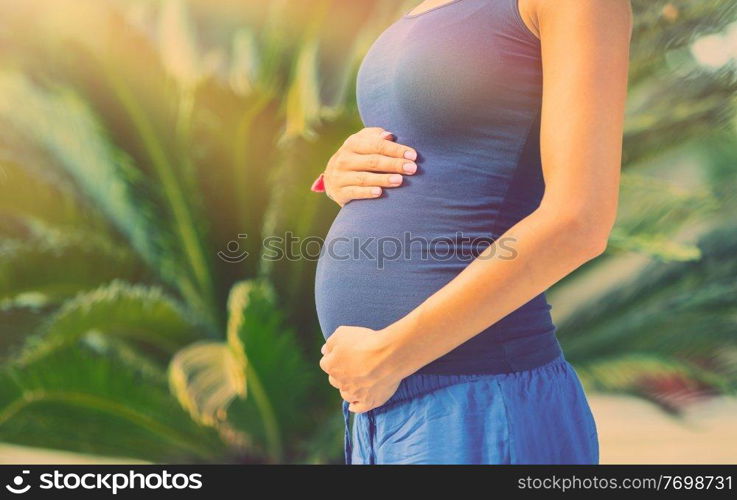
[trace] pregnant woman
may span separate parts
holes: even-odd
[[[320,365],[344,400],[346,462],[363,464],[598,463],[597,429],[577,374],[562,354],[544,293],[547,288],[604,250],[616,214],[632,12],[628,0],[426,0],[389,26],[372,45],[361,64],[357,79],[357,102],[365,128],[348,138],[330,161],[321,179],[329,196],[342,207],[327,236],[316,275],[316,307],[326,340]]]

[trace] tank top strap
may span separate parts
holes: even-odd
[[[487,2],[491,8],[500,10],[497,15],[501,14],[508,22],[507,24],[510,28],[510,34],[520,41],[533,45],[539,45],[539,39],[530,29],[525,23],[522,17],[520,9],[520,2],[523,0],[481,0]]]

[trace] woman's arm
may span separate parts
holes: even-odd
[[[543,66],[543,98],[541,124],[541,150],[545,191],[540,207],[501,236],[506,247],[514,246],[516,256],[511,260],[504,251],[497,258],[494,243],[451,281],[405,317],[377,333],[364,328],[340,327],[327,341],[321,366],[329,373],[331,382],[351,404],[351,411],[362,412],[383,404],[394,392],[399,381],[468,340],[523,305],[584,263],[602,253],[615,219],[618,193],[632,11],[627,0],[535,0],[529,3],[532,24],[537,27],[541,41]]]

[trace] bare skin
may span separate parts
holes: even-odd
[[[543,67],[543,100],[541,124],[541,152],[545,191],[540,207],[501,236],[501,241],[515,241],[516,259],[503,259],[493,244],[451,281],[403,318],[379,331],[348,325],[339,327],[324,345],[320,365],[353,412],[362,413],[382,405],[394,394],[401,380],[470,339],[524,304],[582,265],[604,252],[617,212],[632,13],[628,0],[518,0],[525,25],[541,40]],[[446,2],[426,1],[412,11],[417,14]]]
[[[351,200],[357,199],[376,198],[381,195],[384,187],[399,187],[404,179],[401,174],[412,175],[417,171],[416,159],[418,154],[412,148],[393,142],[391,133],[377,127],[367,127],[350,136],[330,159],[324,172],[325,193],[342,207]]]

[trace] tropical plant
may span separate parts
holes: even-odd
[[[647,397],[669,410],[678,410],[694,399],[715,393],[734,394],[737,387],[736,367],[737,355],[737,326],[735,322],[737,267],[734,257],[737,247],[737,228],[729,226],[712,230],[703,237],[699,245],[700,259],[675,262],[652,261],[632,278],[590,301],[586,301],[559,326],[566,348],[566,356],[575,365],[585,384],[596,390],[631,394]]]
[[[8,442],[161,461],[320,461],[340,456],[336,395],[316,380],[319,339],[313,313],[306,306],[286,320],[284,303],[304,303],[309,271],[300,272],[302,281],[280,287],[279,297],[261,276],[298,275],[289,267],[300,264],[263,261],[262,237],[286,230],[304,234],[328,224],[332,207],[315,197],[303,198],[313,207],[300,222],[286,190],[304,190],[330,154],[328,140],[311,149],[317,132],[337,139],[355,113],[343,106],[365,34],[336,66],[331,92],[319,92],[318,81],[320,26],[330,2],[315,3],[310,23],[287,30],[286,5],[274,3],[261,26],[235,26],[224,42],[205,52],[183,1],[168,0],[155,10],[139,3],[133,12],[117,2],[81,2],[63,6],[41,1],[22,6],[3,6],[5,18],[19,28],[32,17],[34,29],[18,31],[0,79],[0,109],[3,180],[0,184],[0,303],[6,356],[4,393],[0,400],[0,439]],[[302,187],[288,180],[297,171]],[[295,217],[290,224],[282,217],[288,211]],[[298,333],[289,326],[304,321]],[[279,199],[283,210],[272,208]]]

